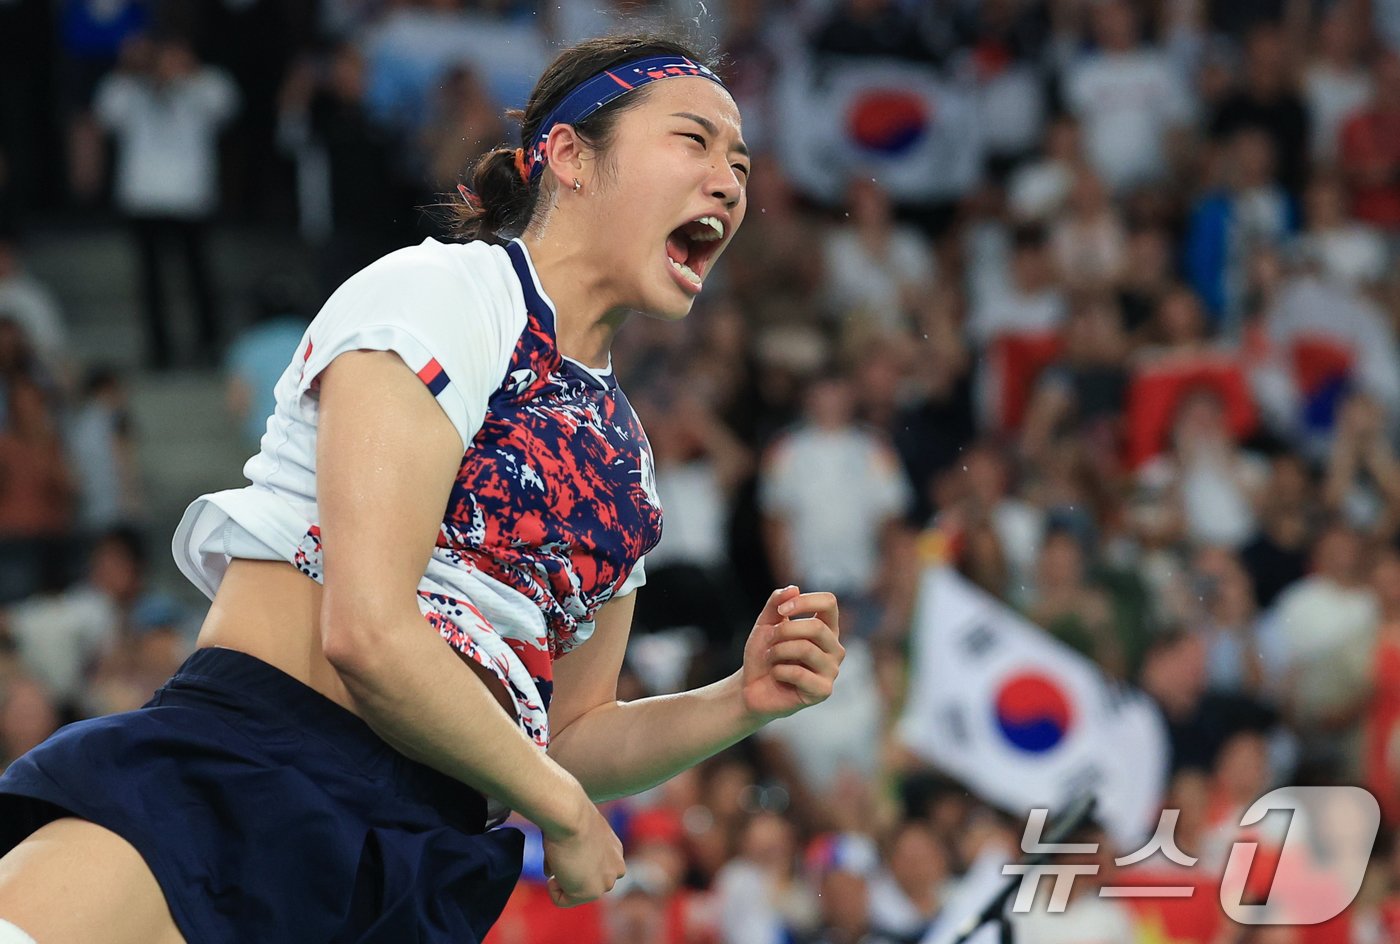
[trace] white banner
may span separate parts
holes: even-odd
[[[941,78],[935,71],[917,64],[860,60],[823,61],[819,69],[796,55],[788,58],[777,85],[776,141],[784,165],[798,189],[819,200],[833,204],[840,203],[854,174],[874,178],[897,202],[918,204],[952,201],[967,195],[980,179],[984,154],[975,99],[966,88]]]
[[[1110,680],[1093,664],[948,568],[939,566],[924,572],[915,622],[909,696],[897,733],[911,750],[994,805],[1021,816],[1035,807],[1058,811],[1088,789],[1098,797],[1098,817],[1123,852],[1135,850],[1154,833],[1166,787],[1170,750],[1165,724],[1156,705],[1142,693]]]

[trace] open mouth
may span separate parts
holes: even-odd
[[[710,261],[722,242],[725,234],[725,222],[710,214],[688,222],[672,231],[666,242],[666,252],[670,264],[686,283],[698,290],[701,285]]]

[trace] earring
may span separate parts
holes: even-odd
[[[582,187],[582,183],[576,176],[573,180],[573,191],[577,193]]]

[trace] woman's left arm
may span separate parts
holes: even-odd
[[[616,700],[616,687],[629,637],[635,594],[609,603],[599,611],[592,639],[554,664],[555,690],[550,710],[551,730],[550,756],[577,779],[595,802],[637,793],[664,781],[751,734],[770,721],[827,699],[843,659],[836,598],[830,593],[802,593],[790,586],[771,594],[746,643],[742,668],[727,678],[695,690],[625,702]]]

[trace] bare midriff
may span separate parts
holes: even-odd
[[[320,624],[322,585],[298,571],[291,563],[237,559],[231,562],[203,624],[197,643],[199,647],[223,647],[247,653],[273,666],[354,713],[359,714],[341,676],[323,653]],[[484,667],[464,657],[462,661],[475,671],[512,719],[517,717],[515,705],[499,679]],[[425,622],[424,631],[432,632]]]

